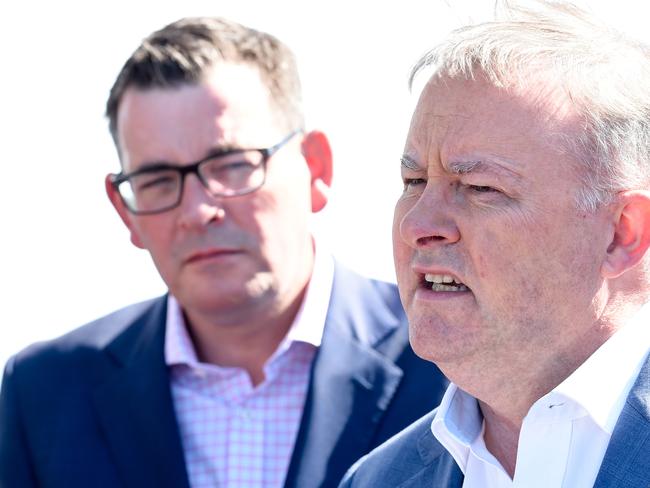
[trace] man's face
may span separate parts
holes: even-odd
[[[579,170],[575,160],[562,150],[556,138],[558,134],[570,135],[578,126],[578,119],[559,94],[542,88],[499,90],[478,77],[475,81],[441,79],[428,83],[413,116],[402,165],[405,190],[396,205],[393,230],[394,254],[401,297],[409,319],[412,345],[418,354],[437,363],[452,365],[519,365],[534,358],[555,360],[581,347],[601,305],[597,299],[602,282],[600,271],[612,233],[612,224],[606,209],[590,214],[578,210],[574,201],[579,184]]]
[[[114,191],[109,188],[109,196],[130,230],[132,243],[149,251],[162,278],[187,311],[220,314],[221,319],[237,321],[244,313],[284,306],[301,292],[311,274],[312,245],[308,227],[308,219],[312,209],[312,180],[309,167],[301,153],[301,135],[292,139],[268,160],[266,183],[252,194],[228,198],[212,197],[193,174],[186,177],[182,200],[178,207],[158,214],[138,216],[128,213]],[[212,151],[225,148],[264,148],[276,144],[289,133],[270,104],[268,91],[256,70],[248,66],[225,64],[213,69],[202,83],[174,88],[141,90],[129,87],[120,103],[117,127],[123,169],[127,173],[157,162],[185,165],[204,158]]]

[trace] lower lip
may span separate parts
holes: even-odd
[[[443,301],[467,299],[472,296],[471,291],[434,291],[421,285],[415,291],[414,299],[424,301]]]
[[[203,255],[192,258],[186,262],[189,264],[196,264],[210,262],[219,261],[230,258],[235,257],[240,255],[242,253],[239,251],[222,251]]]

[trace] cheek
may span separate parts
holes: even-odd
[[[396,203],[393,214],[392,231],[393,244],[396,245],[406,246],[405,237],[403,233],[404,220],[411,210],[416,202],[412,199],[408,199],[401,197]]]
[[[148,249],[153,255],[158,254],[157,250],[169,248],[173,236],[169,228],[169,224],[159,217],[153,216],[147,217],[142,217],[135,224],[132,229],[132,237],[137,236],[141,243],[143,248]]]
[[[594,260],[590,257],[592,251],[588,250],[584,240],[578,237],[579,230],[566,231],[567,222],[547,222],[540,219],[533,225],[518,225],[515,231],[511,228],[489,229],[481,236],[482,244],[476,247],[476,252],[472,260],[476,267],[475,273],[483,282],[489,286],[486,290],[488,294],[499,297],[499,301],[511,307],[523,304],[534,308],[535,303],[540,304],[552,302],[559,299],[569,300],[567,295],[574,295],[584,279],[590,279],[594,272],[595,267],[590,268],[580,265]],[[523,309],[517,313],[524,313]]]
[[[263,187],[255,193],[245,196],[233,203],[230,208],[230,216],[238,229],[250,234],[266,239],[273,239],[274,234],[277,235],[293,216],[291,214],[291,202],[275,189]]]
[[[159,219],[148,219],[153,221],[141,222],[134,230],[141,241],[142,248],[148,251],[155,266],[163,280],[169,288],[174,288],[180,279],[178,258],[176,252],[174,227],[170,222]]]
[[[275,203],[272,199],[258,191],[258,193],[252,195],[248,195],[237,201],[232,201],[231,205],[226,210],[226,219],[230,218],[235,225],[237,229],[242,230],[250,234],[257,235],[262,234],[264,230],[263,223],[268,220],[267,213],[272,214],[274,210]],[[244,199],[249,196],[248,200]]]
[[[487,277],[486,271],[489,261],[489,256],[487,259],[486,255],[479,251],[476,258],[476,272],[479,278],[483,279]]]
[[[304,198],[304,192],[298,195],[285,188],[282,192],[275,191],[259,192],[246,208],[242,208],[239,214],[238,225],[239,229],[248,234],[250,238],[257,241],[257,246],[262,254],[266,255],[266,259],[273,261],[288,259],[290,255],[302,250],[306,238],[310,235],[309,226],[309,218],[311,214],[311,205],[309,199]]]
[[[482,293],[477,293],[478,301],[488,300],[492,303],[492,307],[503,308],[513,307],[522,300],[527,302],[533,297],[538,297],[540,293],[540,287],[550,275],[545,274],[548,269],[547,254],[543,240],[530,234],[525,226],[521,226],[515,231],[509,228],[496,228],[492,226],[483,226],[481,234],[476,236],[476,246],[472,246],[469,251],[471,255],[470,261],[474,267],[473,274],[477,277],[479,285],[482,289]]]
[[[399,201],[395,208],[393,217],[392,234],[393,253],[394,263],[396,270],[399,274],[400,270],[406,267],[409,262],[410,248],[403,239],[401,235],[400,228],[401,222],[405,211],[402,204],[401,206]]]
[[[393,216],[392,229],[393,243],[395,244],[399,237],[399,229],[403,216],[405,212],[404,206],[400,199],[396,204],[394,210]]]

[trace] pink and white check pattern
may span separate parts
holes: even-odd
[[[191,488],[279,488],[283,486],[300,424],[308,387],[312,362],[322,339],[333,281],[334,264],[330,255],[319,250],[316,254],[312,276],[300,309],[286,337],[264,367],[266,381],[254,388],[246,371],[239,368],[227,368],[199,362],[185,325],[180,305],[173,296],[169,295],[165,342],[165,360],[170,370],[172,396],[179,426]]]
[[[266,380],[254,388],[246,371],[240,368],[227,368],[198,362],[192,343],[182,321],[168,319],[166,346],[166,360],[171,369],[171,390],[181,436],[191,488],[240,488],[282,488],[297,435],[308,386],[311,365],[317,346],[303,342],[286,340],[265,366]]]

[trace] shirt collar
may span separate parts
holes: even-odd
[[[165,361],[168,366],[180,364],[195,365],[199,363],[192,341],[186,328],[182,310],[176,298],[168,294],[167,305],[166,327],[165,340]]]
[[[301,305],[287,335],[271,358],[271,360],[289,348],[293,342],[302,342],[317,347],[321,344],[332,289],[334,272],[334,264],[332,256],[319,245],[315,254],[314,265],[311,277]],[[165,361],[168,366],[179,364],[195,365],[199,363],[194,346],[187,330],[181,306],[174,296],[168,295],[165,342],[164,348],[165,354]]]
[[[450,383],[443,397],[432,422],[431,430],[434,435],[453,457],[463,473],[465,472],[471,445],[476,438],[481,435],[482,430],[483,418],[475,398],[462,390],[455,383]]]
[[[319,244],[318,249],[315,253],[314,267],[310,281],[300,308],[287,335],[288,341],[298,341],[307,343],[317,347],[321,345],[331,294],[334,275],[334,262],[332,256],[322,248],[322,244]]]
[[[605,431],[611,435],[626,399],[650,350],[650,329],[647,325],[650,314],[650,302],[642,307],[628,323],[611,337],[578,368],[558,386],[535,403],[531,410],[540,405],[557,402],[559,397],[567,398],[577,406],[571,412],[585,412]],[[476,399],[462,390],[454,383],[450,383],[437,410],[431,425],[431,431],[438,440],[451,454],[464,473],[471,447],[482,434],[483,426],[483,418]]]
[[[629,393],[650,349],[650,328],[648,324],[650,317],[650,303],[646,303],[628,323],[614,334],[602,345],[577,369],[541,401],[553,395],[561,395],[579,404],[601,429],[611,435]]]

